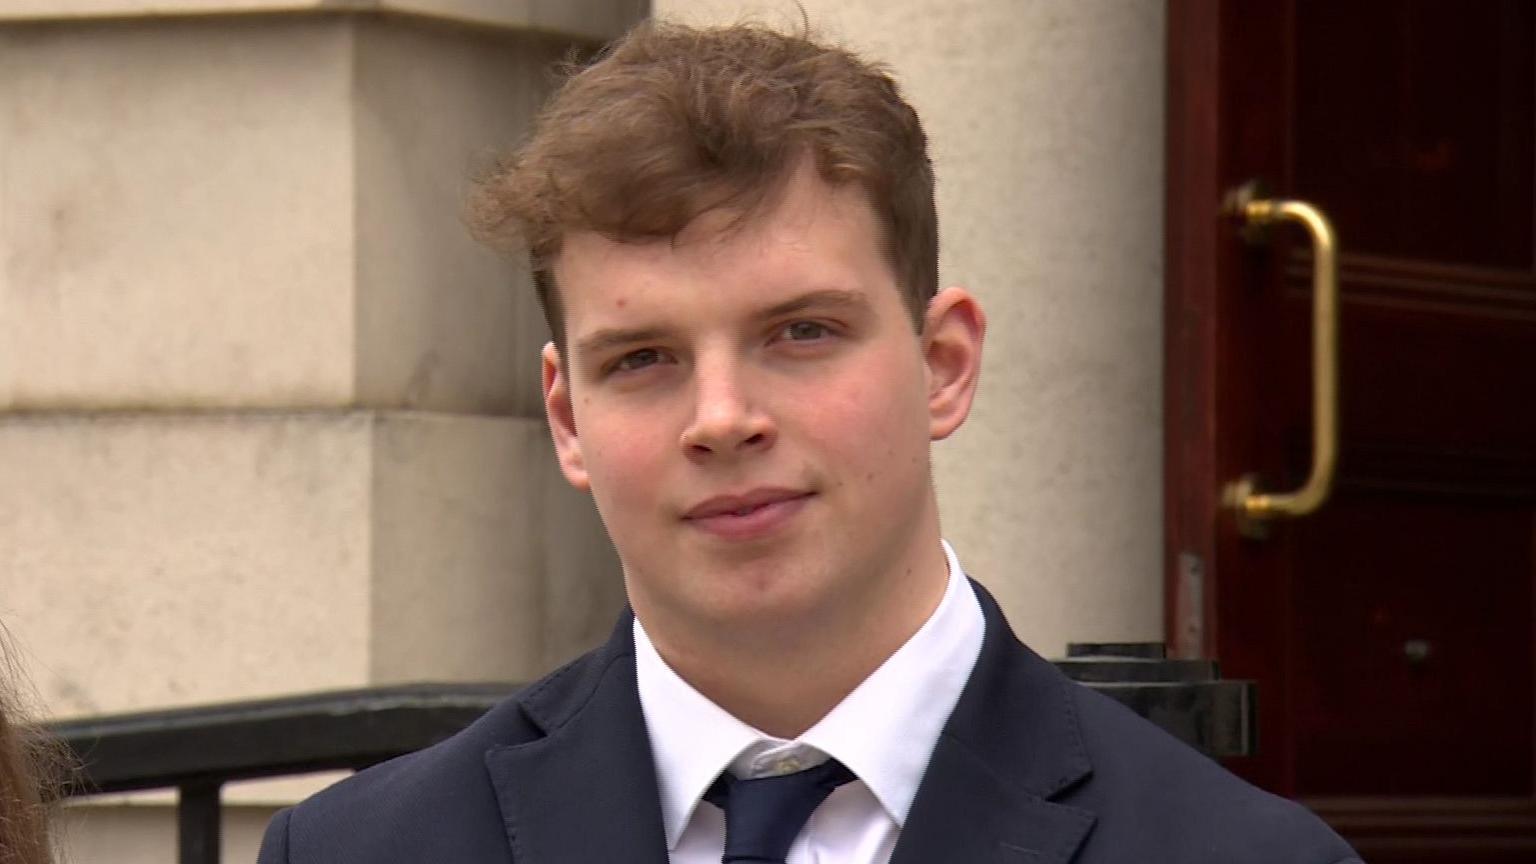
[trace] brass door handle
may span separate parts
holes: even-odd
[[[1312,346],[1313,372],[1312,463],[1303,487],[1288,493],[1259,492],[1252,473],[1229,483],[1223,491],[1223,503],[1237,512],[1239,530],[1250,536],[1263,536],[1265,524],[1277,518],[1305,516],[1317,510],[1328,497],[1333,482],[1338,453],[1338,338],[1339,300],[1336,235],[1328,218],[1317,207],[1301,201],[1265,198],[1256,194],[1256,184],[1250,183],[1229,193],[1223,209],[1242,224],[1244,238],[1251,243],[1265,242],[1266,226],[1283,221],[1297,222],[1309,232],[1313,246],[1313,321]]]

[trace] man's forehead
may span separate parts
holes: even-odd
[[[857,183],[830,183],[823,178],[809,157],[800,159],[778,180],[769,181],[761,194],[742,207],[726,204],[704,210],[671,235],[632,236],[576,227],[565,234],[552,264],[557,274],[573,264],[599,263],[617,254],[636,262],[643,261],[647,252],[657,259],[683,254],[703,259],[720,252],[752,245],[782,247],[808,246],[811,240],[830,226],[846,226],[856,238],[878,244],[882,235],[869,195]]]

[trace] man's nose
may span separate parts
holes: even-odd
[[[687,455],[694,459],[726,457],[771,447],[776,433],[774,422],[753,397],[754,392],[747,374],[735,364],[720,362],[697,366],[694,384],[695,397],[692,415],[681,436],[681,443]]]

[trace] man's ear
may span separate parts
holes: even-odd
[[[568,372],[555,345],[551,342],[546,344],[542,351],[542,382],[546,414],[561,471],[571,485],[582,491],[590,491],[590,482],[585,468],[575,422]]]
[[[979,379],[986,318],[977,300],[961,287],[950,287],[938,293],[929,303],[922,338],[922,347],[927,368],[930,440],[942,440],[958,429],[968,415]]]

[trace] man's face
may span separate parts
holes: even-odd
[[[916,543],[938,544],[928,453],[930,438],[946,436],[963,418],[975,380],[970,373],[956,418],[948,371],[932,369],[929,338],[917,335],[887,259],[874,213],[861,189],[826,185],[807,163],[792,176],[777,204],[730,228],[730,214],[706,214],[672,242],[620,243],[590,232],[567,236],[555,268],[565,312],[568,353],[563,368],[552,345],[544,350],[546,403],[563,470],[574,486],[590,489],[624,566],[630,600],[650,630],[826,623],[859,608],[872,608],[884,581],[914,559]],[[974,348],[980,349],[979,310],[964,296],[959,303],[974,313]]]

